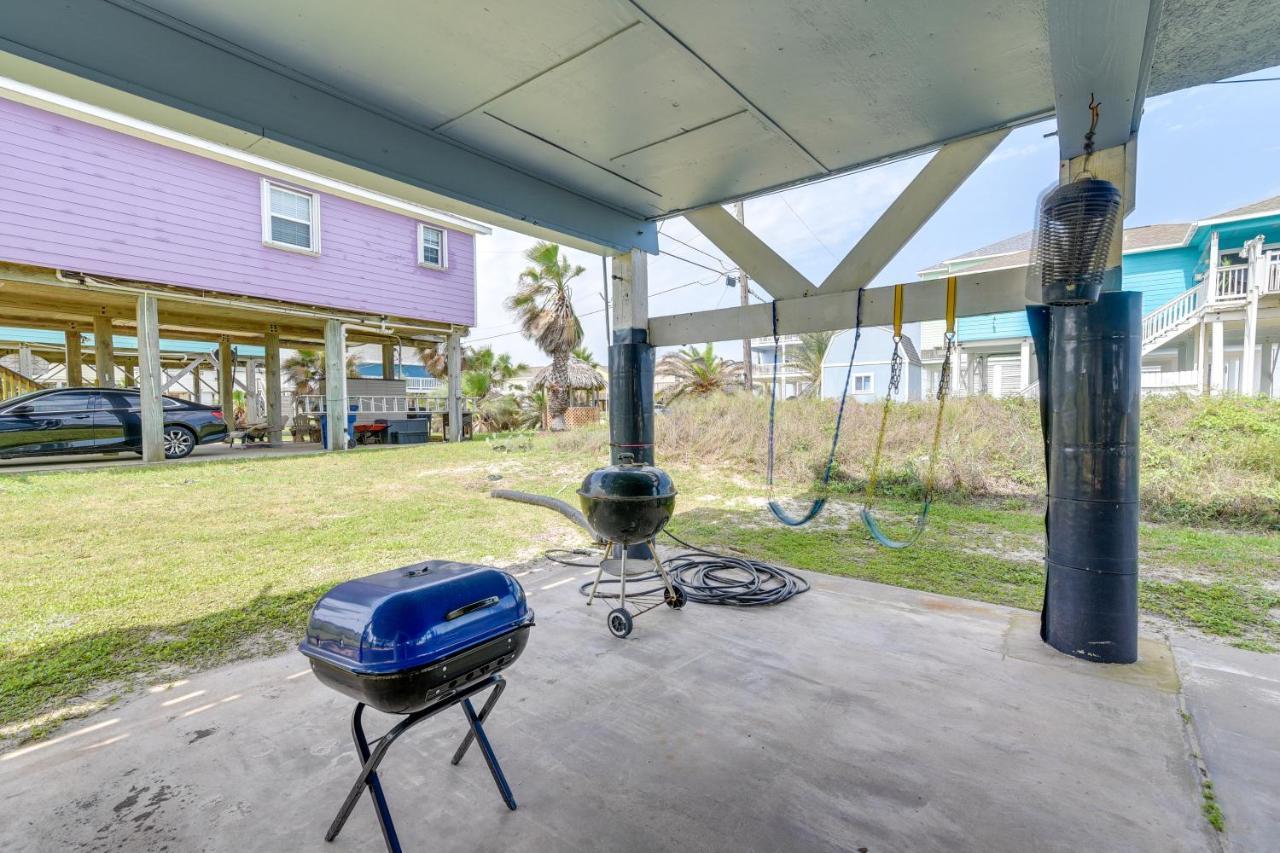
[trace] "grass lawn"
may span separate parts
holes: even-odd
[[[0,739],[38,737],[67,717],[91,712],[144,679],[162,678],[186,668],[281,649],[296,641],[313,600],[339,580],[431,557],[506,564],[535,557],[546,548],[586,544],[582,532],[553,512],[488,498],[491,487],[517,488],[571,499],[579,479],[599,461],[581,442],[539,437],[529,452],[501,454],[484,442],[361,451],[331,456],[287,457],[80,472],[0,476],[0,510],[6,522],[0,581],[5,591],[0,626]],[[874,547],[856,520],[856,497],[832,501],[829,512],[812,526],[794,531],[769,521],[758,473],[678,462],[667,464],[682,494],[672,530],[697,543],[735,549],[788,565],[1033,609],[1038,608],[1043,584],[1040,509],[1024,501],[935,504],[931,531],[912,550],[890,551]],[[1147,524],[1143,532],[1142,606],[1149,614],[1265,652],[1280,644],[1280,535]]]

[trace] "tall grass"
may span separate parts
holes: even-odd
[[[1143,401],[1141,482],[1144,511],[1147,519],[1280,528],[1280,401],[1234,397],[1208,398],[1177,396],[1148,398]],[[1046,488],[1038,403],[1028,400],[978,397],[950,400],[945,413],[937,472],[938,491],[955,496],[1037,498]],[[657,456],[691,465],[712,465],[763,481],[767,452],[768,399],[740,394],[719,394],[680,401],[656,419]],[[794,491],[818,482],[827,459],[837,408],[832,400],[786,400],[777,405],[775,479]],[[881,480],[887,492],[915,497],[927,463],[936,412],[935,402],[894,405],[884,443]],[[883,409],[879,404],[850,404],[845,414],[833,481],[837,490],[857,491],[865,487]],[[562,435],[564,449],[584,450],[603,455],[608,443],[604,429],[600,428]]]

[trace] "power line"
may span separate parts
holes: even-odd
[[[1264,77],[1262,78],[1257,78],[1235,79],[1214,81],[1210,81],[1208,85],[1234,84],[1239,83],[1270,82],[1280,82],[1280,77]]]
[[[834,260],[840,261],[839,259],[819,236],[814,231],[800,214],[791,205],[784,194],[779,194],[779,198],[785,203],[784,204],[792,214],[802,225],[814,239],[828,254]]]
[[[665,250],[660,250],[660,254],[665,255],[703,269],[723,275],[730,271],[723,267],[717,269],[670,252]]]
[[[706,256],[719,263],[723,264],[723,258],[717,256],[679,238],[669,234],[662,235]]]
[[[662,290],[649,293],[650,298],[659,296],[696,285],[709,285],[720,279],[718,278],[707,280],[696,280]],[[480,343],[523,333],[520,329],[479,338],[468,338],[468,344]],[[578,314],[579,319],[602,313],[607,309],[602,307],[591,311]]]

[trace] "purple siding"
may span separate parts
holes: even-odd
[[[0,260],[303,304],[467,325],[475,323],[474,234],[448,230],[448,269],[441,271],[417,266],[417,219],[322,193],[316,193],[320,212],[321,255],[314,256],[263,246],[260,174],[0,98]]]

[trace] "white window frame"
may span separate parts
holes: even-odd
[[[416,250],[418,266],[430,269],[443,270],[448,269],[448,231],[443,227],[419,222],[417,229],[417,239]],[[426,262],[423,257],[424,242],[425,232],[428,228],[440,234],[440,263],[436,264]]]
[[[320,254],[320,206],[317,194],[286,184],[263,178],[261,186],[262,240],[264,246],[314,256]],[[272,240],[271,221],[274,215],[271,210],[271,192],[272,188],[306,197],[310,200],[311,221],[306,223],[310,228],[311,242],[310,248]],[[302,223],[304,221],[281,215],[284,220]]]
[[[855,373],[852,378],[853,388],[853,393],[858,394],[874,394],[874,373]],[[858,380],[864,378],[867,380],[867,388],[859,390],[858,386]]]

